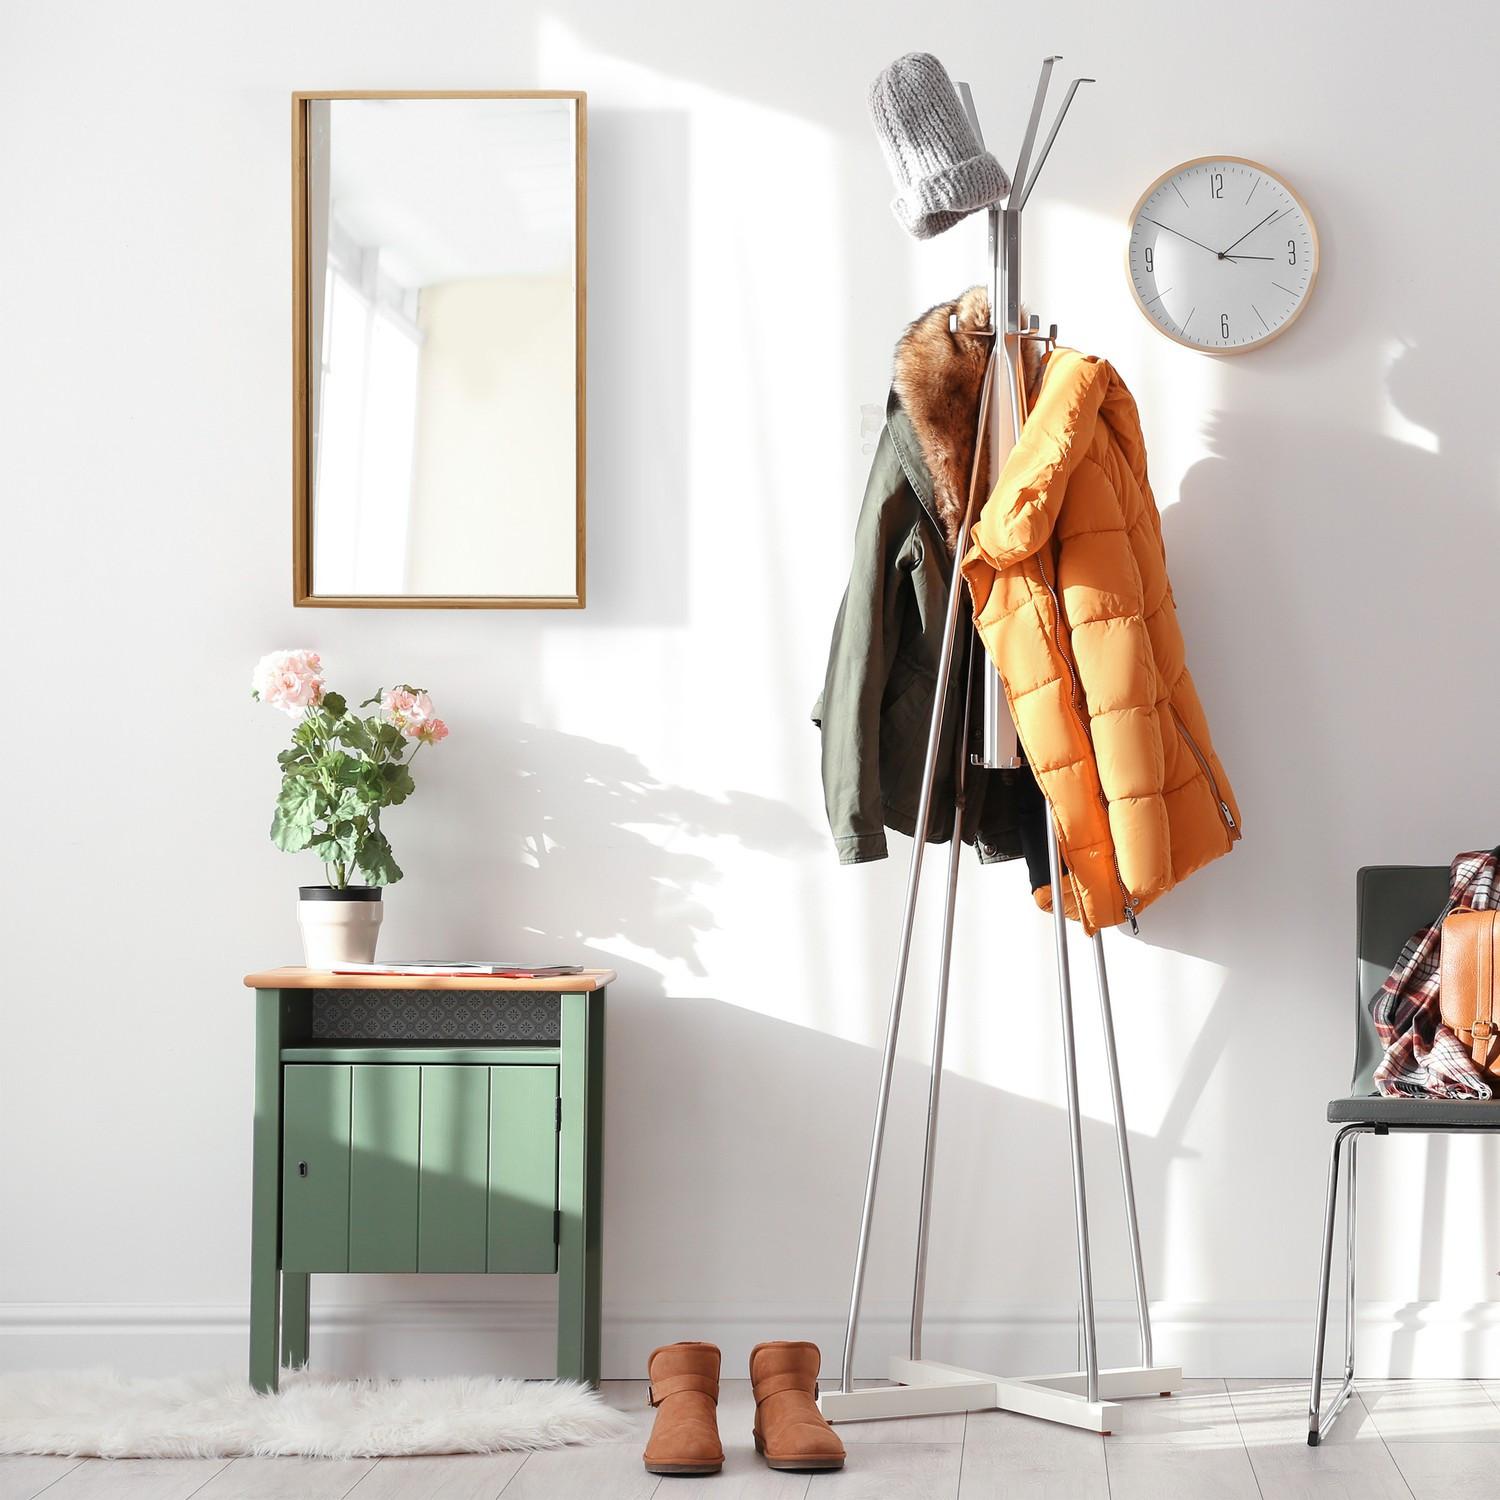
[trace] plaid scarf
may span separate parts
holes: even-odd
[[[1483,910],[1500,905],[1500,851],[1475,851],[1456,856],[1451,865],[1449,902],[1430,925],[1414,933],[1407,941],[1390,975],[1370,1003],[1371,1014],[1386,1052],[1374,1075],[1380,1093],[1390,1096],[1489,1099],[1494,1091],[1454,1032],[1441,1022],[1439,997],[1441,925],[1447,914],[1458,905]]]

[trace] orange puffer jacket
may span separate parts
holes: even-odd
[[[1001,675],[1021,744],[1054,812],[1067,877],[1064,908],[1091,932],[1127,920],[1207,862],[1229,851],[1240,835],[1240,811],[1210,738],[1203,710],[1186,667],[1137,408],[1110,364],[1060,348],[1049,357],[1035,405],[972,534],[973,546],[963,563],[981,636]],[[1036,896],[1050,910],[1050,888]]]

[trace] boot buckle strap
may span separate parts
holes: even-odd
[[[757,1405],[772,1395],[788,1391],[798,1391],[808,1395],[815,1400],[817,1393],[816,1381],[813,1382],[813,1389],[809,1391],[806,1376],[789,1371],[769,1376],[756,1382],[754,1388]]]
[[[663,1400],[670,1396],[686,1392],[697,1392],[707,1396],[716,1403],[718,1392],[718,1381],[708,1375],[682,1373],[651,1381],[648,1388],[648,1404],[653,1407],[659,1406]]]

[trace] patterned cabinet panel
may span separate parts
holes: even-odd
[[[560,1037],[560,995],[552,993],[465,991],[424,991],[363,989],[313,991],[311,1007],[311,1037],[319,1042],[394,1041],[441,1043],[556,1043]]]

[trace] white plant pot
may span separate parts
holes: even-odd
[[[306,968],[327,972],[341,963],[373,963],[383,912],[383,902],[378,888],[356,887],[340,890],[324,887],[301,887],[298,911]]]

